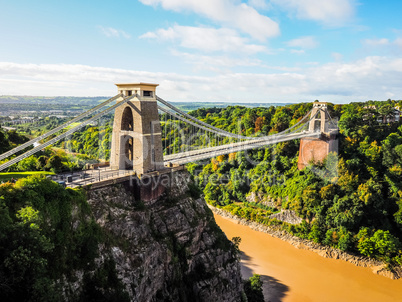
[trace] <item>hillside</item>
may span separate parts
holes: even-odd
[[[205,200],[212,205],[223,209],[239,217],[266,225],[276,225],[293,235],[354,254],[362,255],[389,263],[389,269],[402,264],[402,184],[401,180],[402,162],[402,122],[394,118],[394,107],[399,106],[400,102],[390,101],[383,102],[352,103],[348,105],[328,106],[332,118],[339,118],[339,154],[330,154],[324,163],[317,163],[302,170],[297,169],[299,141],[289,141],[265,148],[214,158],[208,163],[201,165],[194,163],[187,165],[204,193]],[[230,131],[239,123],[243,133],[250,135],[259,131],[263,133],[274,133],[285,129],[294,124],[309,108],[309,104],[298,104],[273,110],[265,109],[253,109],[227,108],[211,113],[197,109],[195,116]]]
[[[402,263],[402,171],[402,121],[395,118],[395,108],[400,107],[402,102],[389,100],[384,102],[371,101],[344,105],[327,105],[333,119],[338,120],[340,130],[338,155],[332,154],[322,163],[318,162],[302,170],[297,167],[299,140],[280,143],[269,147],[217,157],[202,163],[191,163],[186,166],[202,191],[207,202],[240,217],[267,225],[275,225],[295,236],[357,255],[369,257],[387,263],[390,269]],[[298,122],[311,108],[311,104],[304,103],[280,107],[257,107],[231,106],[224,108],[200,108],[191,112],[194,117],[224,130],[245,135],[268,135],[283,131]],[[107,159],[110,146],[110,124],[106,123],[101,127],[88,127],[59,145],[72,152],[85,153],[94,160],[100,157]],[[182,140],[181,133],[190,130],[180,121],[163,121],[167,118],[162,115],[163,151],[169,153],[194,143]],[[23,160],[19,165],[22,170],[25,165]],[[34,156],[31,162],[37,161]]]
[[[20,180],[15,184],[8,183],[0,185],[0,260],[0,289],[3,301],[202,301],[214,299],[220,301],[239,301],[243,286],[235,247],[216,225],[211,212],[202,200],[189,192],[188,184],[182,181],[189,176],[176,174],[177,179],[167,193],[158,199],[147,202],[135,199],[130,182],[94,189],[78,190],[66,189],[45,178],[36,176]]]

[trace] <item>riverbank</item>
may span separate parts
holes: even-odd
[[[265,233],[289,243],[297,248],[311,251],[325,258],[340,259],[360,267],[367,267],[371,269],[373,273],[392,279],[398,279],[402,277],[402,270],[399,269],[391,271],[386,268],[386,264],[380,261],[373,260],[362,256],[353,255],[334,248],[317,244],[308,240],[302,239],[292,235],[274,226],[267,226],[251,221],[240,218],[224,210],[208,205],[209,208],[216,214],[240,224],[247,226],[254,230]]]

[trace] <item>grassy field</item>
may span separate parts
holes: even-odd
[[[8,181],[12,179],[12,178],[17,179],[27,177],[31,175],[38,174],[51,175],[55,174],[53,172],[43,171],[30,171],[26,172],[14,172],[0,173],[0,182],[3,181]]]
[[[72,128],[77,126],[78,125],[82,123],[80,122],[76,122],[71,124],[67,127],[63,129],[68,130]]]

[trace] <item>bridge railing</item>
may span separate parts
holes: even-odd
[[[235,143],[243,143],[247,144],[248,141],[254,141],[263,139],[272,140],[273,138],[298,132],[308,131],[308,126],[311,121],[317,117],[318,111],[311,117],[312,109],[292,126],[278,133],[266,136],[266,135],[245,136],[241,134],[231,133],[213,126],[197,119],[184,112],[158,97],[157,98],[160,104],[158,104],[158,110],[160,110],[161,116],[162,134],[164,146],[164,156],[170,156],[174,154],[181,153],[195,152],[195,150],[200,150],[212,148],[222,145],[229,145]],[[173,140],[171,137],[173,132]],[[169,137],[168,143],[166,142]]]
[[[109,167],[105,167],[107,168],[103,168],[87,170],[70,172],[66,172],[55,175],[48,177],[54,181],[63,181],[67,187],[73,188],[87,185],[111,179],[118,179],[116,178],[124,177],[129,175],[133,175],[133,170],[114,170]]]

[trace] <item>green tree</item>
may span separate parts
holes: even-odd
[[[256,274],[252,274],[254,275],[248,279],[250,280],[245,281],[244,284],[244,291],[246,295],[248,302],[264,302],[264,297],[262,287],[263,283],[261,280],[260,275]]]
[[[372,257],[375,253],[375,245],[374,243],[371,239],[371,231],[367,228],[361,228],[356,237],[357,237],[358,242],[357,243],[357,247],[360,253],[363,255],[368,257]]]
[[[389,260],[392,255],[396,253],[399,249],[401,245],[398,239],[392,235],[389,231],[379,230],[378,229],[370,239],[374,242],[374,246],[378,256],[377,257],[381,259]]]
[[[401,246],[399,240],[388,231],[381,230],[377,230],[371,237],[370,232],[367,228],[362,228],[359,232],[357,236],[358,240],[358,248],[360,253],[364,255],[369,257],[373,257],[381,260],[390,261],[391,257],[396,254]]]
[[[321,241],[321,235],[322,237],[321,230],[322,228],[316,223],[314,223],[311,228],[311,230],[308,236],[308,239],[311,240],[316,243],[320,243]]]
[[[239,259],[240,257],[240,248],[239,248],[241,241],[241,237],[237,236],[235,237],[233,237],[231,241],[233,242],[234,246],[238,256]]]
[[[390,167],[396,164],[400,166],[402,166],[402,138],[399,134],[395,133],[391,133],[383,142],[382,140],[383,152],[383,164],[388,167]]]
[[[54,155],[50,157],[46,165],[46,168],[52,169],[57,172],[61,171],[62,167],[63,167],[62,158],[58,155]]]
[[[48,157],[44,155],[40,156],[37,160],[36,167],[37,170],[43,170],[45,167],[47,163],[48,159]]]
[[[20,161],[17,165],[17,170],[22,172],[25,171],[35,171],[37,166],[37,158],[33,155],[32,155]]]
[[[349,231],[344,227],[340,227],[338,234],[338,239],[337,248],[343,251],[351,250],[353,246],[353,236],[351,232]]]
[[[289,127],[288,126],[291,119],[290,112],[290,108],[285,107],[281,107],[276,110],[276,111],[271,121],[272,129],[274,131],[279,132],[284,130]]]

